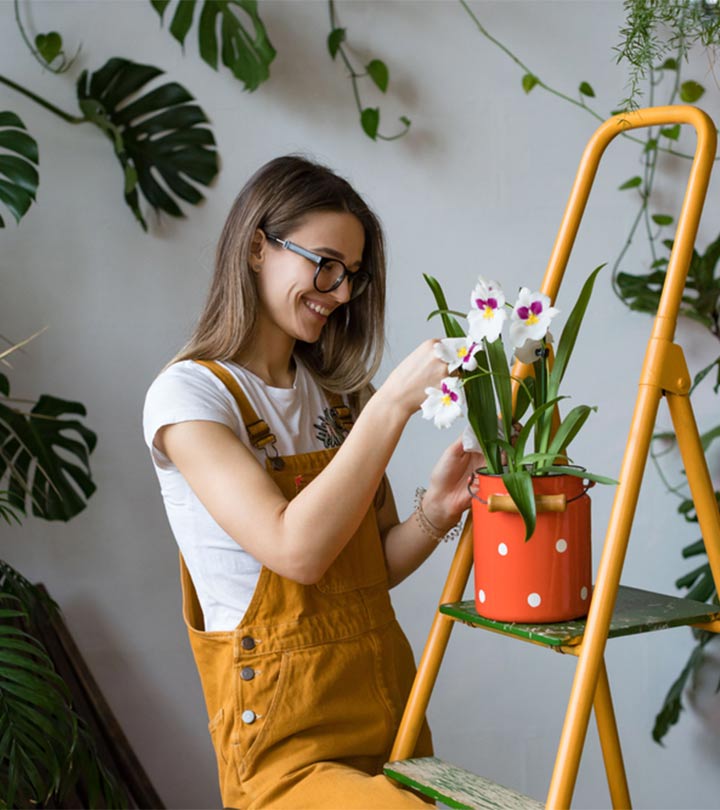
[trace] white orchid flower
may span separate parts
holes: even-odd
[[[464,394],[461,387],[461,379],[454,377],[448,377],[442,380],[440,389],[427,387],[425,391],[427,398],[421,405],[423,418],[434,422],[435,426],[439,428],[449,428],[462,414],[462,407],[464,403]]]
[[[502,289],[497,281],[486,281],[481,275],[471,295],[471,302],[472,308],[468,314],[469,330],[469,337],[477,343],[481,343],[484,338],[493,343],[500,335],[503,324],[508,316],[505,310],[506,299]]]
[[[522,346],[516,348],[514,354],[516,360],[526,364],[531,364],[537,361],[543,354],[544,348],[544,344],[553,344],[553,335],[548,331],[543,339],[539,340],[535,340],[527,339]]]
[[[447,338],[441,340],[435,344],[434,352],[437,357],[448,364],[448,371],[452,372],[461,366],[464,371],[474,371],[478,365],[474,355],[482,346],[466,338]]]
[[[522,347],[527,340],[541,340],[545,335],[553,317],[559,314],[559,310],[551,305],[549,297],[540,292],[531,292],[529,288],[523,287],[515,304],[511,316],[510,339],[514,348]]]

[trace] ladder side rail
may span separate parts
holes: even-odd
[[[716,150],[716,131],[710,117],[696,107],[674,106],[644,109],[613,117],[598,128],[586,147],[542,286],[543,292],[555,298],[600,159],[609,142],[624,130],[683,122],[692,125],[697,131],[697,144],[659,306],[642,370],[638,394],[600,563],[596,582],[547,800],[549,808],[565,808],[570,806],[600,669],[643,474],[647,459],[662,389],[663,365],[671,349],[679,307]]]
[[[632,807],[622,753],[605,662],[603,658],[594,699],[594,711],[612,805],[615,810],[623,810]]]
[[[432,625],[402,717],[390,755],[390,762],[412,757],[429,701],[450,636],[455,621],[450,617],[442,613],[437,609]],[[468,515],[446,581],[439,604],[458,601],[462,598],[469,576],[473,561],[473,545],[472,516]]]

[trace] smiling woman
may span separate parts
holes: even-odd
[[[424,806],[425,800],[387,780],[382,774],[414,674],[413,653],[395,618],[388,590],[416,570],[469,506],[466,477],[481,461],[456,441],[446,450],[431,473],[428,488],[411,517],[400,523],[384,471],[410,416],[419,409],[427,387],[440,383],[445,366],[434,352],[435,341],[425,341],[401,363],[374,394],[369,384],[378,366],[384,338],[385,271],[383,237],[379,221],[349,184],[325,167],[292,155],[269,162],[250,179],[233,205],[219,241],[215,273],[206,305],[191,340],[151,384],[145,401],[144,432],[161,488],[168,518],[179,547],[184,617],[204,690],[224,807],[398,808]],[[418,756],[431,754],[430,730],[425,726],[415,749]]]

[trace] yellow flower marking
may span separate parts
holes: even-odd
[[[467,355],[468,351],[467,347],[466,346],[462,346],[457,350],[456,355],[458,358],[462,359]]]
[[[530,311],[528,316],[525,322],[528,325],[532,325],[537,324],[539,320],[535,314],[531,311]]]
[[[495,314],[495,310],[490,306],[486,306],[484,310],[483,317],[486,319],[491,319],[493,318]]]
[[[447,394],[442,397],[441,401],[444,406],[448,406],[452,404],[452,400],[449,394]]]

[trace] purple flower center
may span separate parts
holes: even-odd
[[[475,348],[478,344],[472,343],[464,357],[462,359],[462,363],[468,363],[473,356],[473,352]]]
[[[454,392],[443,382],[441,387],[442,393],[446,396],[450,397],[451,401],[456,402],[458,399],[458,395]]]
[[[488,307],[494,310],[498,307],[497,299],[490,297],[488,299],[484,299],[478,298],[475,302],[478,308],[482,310]]]
[[[521,320],[527,320],[532,312],[535,317],[541,314],[543,310],[542,301],[536,300],[531,303],[529,307],[523,306],[517,308],[517,314]]]

